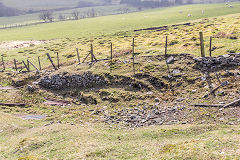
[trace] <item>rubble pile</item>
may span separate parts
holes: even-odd
[[[166,125],[179,124],[179,123],[183,124],[187,123],[183,113],[181,112],[186,108],[184,107],[169,107],[167,108],[163,108],[147,109],[143,108],[143,109],[138,108],[130,109],[124,109],[116,112],[116,115],[105,115],[104,118],[104,122],[107,123],[111,124],[122,123],[128,126],[133,127],[137,127],[153,125]]]
[[[202,71],[209,71],[213,72],[222,69],[227,69],[233,67],[240,66],[240,53],[230,53],[232,54],[228,54],[216,57],[207,57],[195,58],[195,64],[196,62],[195,68]]]
[[[97,75],[95,75],[90,72],[86,72],[81,75],[61,75],[59,74],[51,76],[52,77],[47,76],[41,79],[39,83],[40,86],[47,89],[56,90],[70,89],[77,88],[77,89],[84,88],[89,88],[106,85],[107,83],[107,82],[104,77]]]

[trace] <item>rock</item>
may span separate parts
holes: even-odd
[[[192,90],[192,93],[196,93],[198,91],[196,90]]]
[[[15,87],[21,87],[25,85],[26,83],[26,81],[22,80],[18,80],[16,81],[12,81],[12,85]]]
[[[183,124],[187,124],[187,121],[182,121],[184,122],[180,122]]]
[[[26,89],[27,91],[32,93],[36,91],[36,88],[34,86],[28,85]]]
[[[160,118],[155,118],[154,121],[158,124],[163,124],[163,120]]]
[[[218,91],[217,90],[216,95],[220,96],[224,96],[225,94],[225,92],[223,91]]]
[[[154,94],[152,93],[154,92],[148,92],[145,94],[150,95]]]
[[[160,102],[160,99],[159,98],[155,98],[155,102]]]
[[[222,75],[225,77],[235,76],[234,75],[234,73],[229,71],[225,71],[227,72]]]
[[[219,111],[223,111],[224,109],[225,108],[220,108]]]
[[[177,74],[181,73],[181,71],[177,69],[176,69],[172,71],[172,74],[176,75]]]
[[[185,100],[184,98],[180,98],[175,101],[180,102],[181,102]]]
[[[219,121],[224,121],[225,119],[224,118],[220,118]]]
[[[173,64],[174,62],[174,58],[175,57],[171,56],[167,58],[166,63],[169,64]]]

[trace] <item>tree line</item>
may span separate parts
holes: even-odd
[[[228,2],[229,0],[121,0],[120,3],[123,4],[127,4],[135,7],[144,8],[152,8],[165,7],[175,5],[191,4],[196,3],[211,3],[216,2],[214,3],[221,2]],[[232,1],[240,1],[240,0],[230,0]]]
[[[58,13],[58,17],[54,17],[54,13],[51,11],[44,11],[39,14],[39,19],[44,21],[45,22],[52,22],[57,19],[59,21],[72,20],[76,20],[86,18],[91,18],[97,16],[97,13],[94,8],[92,8],[87,11],[87,12],[83,14],[82,12],[82,14],[78,11],[76,10],[71,13],[70,17],[66,17],[66,15],[60,13],[59,15]]]

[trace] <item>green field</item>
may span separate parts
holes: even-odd
[[[121,15],[107,16],[94,18],[84,19],[76,21],[59,22],[34,26],[4,30],[0,30],[0,41],[19,40],[45,40],[59,38],[70,38],[87,37],[92,38],[103,35],[107,35],[115,33],[121,31],[126,31],[143,28],[159,26],[184,22],[198,19],[202,18],[218,16],[230,14],[239,13],[240,11],[240,3],[233,3],[234,8],[230,8],[223,4],[211,4],[189,5],[176,7],[156,9],[152,10],[134,13]],[[192,14],[192,17],[188,17],[187,14]],[[206,14],[202,14],[202,10],[204,10]],[[179,13],[179,11],[183,11],[183,14]]]

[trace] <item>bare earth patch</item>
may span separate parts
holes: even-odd
[[[0,44],[0,49],[13,49],[22,48],[38,45],[47,43],[50,41],[42,40],[39,41],[33,40],[29,41],[17,41],[5,42]]]

